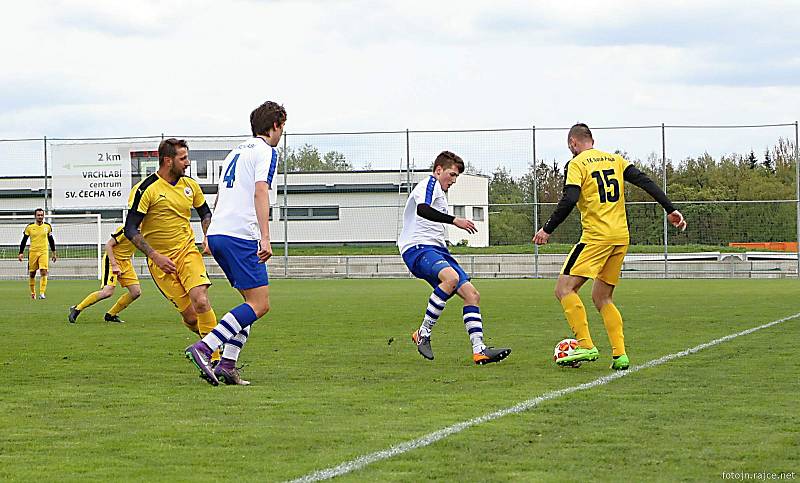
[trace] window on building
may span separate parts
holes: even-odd
[[[472,220],[475,221],[484,221],[484,208],[482,207],[473,207],[472,212]]]
[[[315,207],[281,207],[281,219],[285,218],[290,221],[295,220],[339,220],[339,206],[317,206]]]
[[[455,217],[464,218],[465,218],[465,206],[458,205],[454,205],[453,208],[453,213]]]

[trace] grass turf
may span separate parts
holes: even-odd
[[[0,282],[6,352],[0,358],[6,382],[0,397],[0,480],[89,481],[109,480],[212,481],[229,472],[244,481],[274,481],[295,478],[561,388],[588,382],[608,373],[610,351],[599,316],[592,310],[588,316],[602,359],[577,369],[560,369],[551,362],[552,345],[570,333],[552,293],[553,280],[477,280],[489,344],[511,346],[515,352],[502,364],[473,367],[458,301],[450,302],[433,336],[436,361],[424,361],[408,340],[424,308],[430,288],[415,280],[278,280],[271,286],[273,311],[256,324],[242,358],[251,387],[212,387],[201,381],[181,351],[194,339],[149,280],[143,283],[144,296],[121,314],[128,323],[114,326],[101,320],[112,299],[85,310],[75,325],[66,324],[67,309],[96,287],[96,283],[52,280],[46,301],[30,301],[25,281]],[[586,480],[717,480],[723,471],[799,471],[800,419],[796,410],[797,359],[785,348],[800,335],[800,320],[795,319],[599,387],[547,401],[529,411],[474,427],[435,444],[372,465],[341,478],[345,481],[479,480],[554,481],[575,478],[577,467],[587,470]],[[798,312],[796,280],[623,280],[615,298],[626,322],[626,344],[634,365]],[[219,317],[241,299],[220,279],[211,288],[211,299]],[[591,307],[588,289],[583,301]]]

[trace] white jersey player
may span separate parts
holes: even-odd
[[[246,385],[235,366],[240,352],[249,335],[251,324],[269,311],[269,284],[266,262],[272,255],[269,231],[269,205],[275,200],[273,182],[277,164],[277,146],[283,133],[287,111],[280,105],[269,100],[254,110],[250,117],[251,129],[254,137],[241,143],[226,157],[222,179],[219,183],[214,217],[208,230],[208,242],[210,251],[233,287],[239,290],[245,301],[224,315],[214,329],[200,341],[186,349],[186,354],[202,371],[206,380],[213,385],[220,383]],[[224,345],[222,358],[218,366],[212,368],[208,362],[209,355]]]
[[[397,243],[404,261],[413,275],[428,282],[434,289],[429,299],[421,326],[412,333],[412,338],[422,356],[431,361],[434,357],[430,342],[432,330],[452,294],[458,294],[464,301],[463,320],[473,348],[473,361],[480,365],[502,360],[510,354],[511,349],[487,347],[484,342],[482,318],[479,307],[480,294],[470,282],[470,278],[451,255],[446,246],[446,229],[444,224],[452,224],[470,233],[476,233],[476,228],[471,221],[448,214],[447,192],[464,169],[464,162],[460,157],[448,151],[443,151],[436,158],[431,176],[418,184],[410,195],[405,208],[403,227]]]

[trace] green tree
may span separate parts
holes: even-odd
[[[348,171],[352,170],[352,165],[348,162],[343,154],[336,151],[330,151],[322,155],[317,147],[309,144],[304,144],[298,148],[287,147],[285,150],[281,147],[279,151],[281,158],[285,160],[286,167],[288,172],[329,171]],[[283,172],[283,163],[280,163],[279,172]]]

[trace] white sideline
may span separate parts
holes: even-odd
[[[532,408],[543,402],[576,392],[607,384],[612,381],[637,372],[641,370],[654,367],[678,358],[686,356],[733,339],[742,336],[800,317],[800,312],[796,314],[716,339],[676,353],[666,355],[662,357],[637,366],[632,366],[628,371],[618,371],[583,384],[553,391],[517,404],[513,406],[462,422],[450,426],[413,440],[401,443],[384,450],[364,455],[336,466],[314,472],[291,481],[290,483],[313,482],[330,479],[358,470],[373,463],[399,455],[418,448],[424,447],[471,427],[509,415],[523,412]]]

